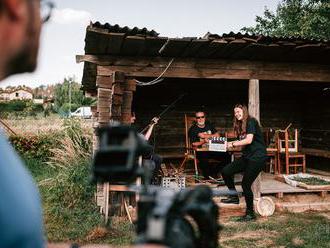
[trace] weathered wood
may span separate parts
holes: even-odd
[[[99,88],[98,87],[97,94],[98,99],[102,98],[105,99],[111,99],[112,91],[111,89]]]
[[[111,100],[102,100],[104,101],[100,101],[97,103],[97,107],[100,108],[101,106],[101,108],[105,107],[109,107],[111,104]]]
[[[110,120],[110,115],[111,117],[110,112],[100,112],[99,114],[99,118],[98,116],[99,120],[100,118],[104,119],[108,118],[106,119]]]
[[[250,115],[255,118],[260,122],[260,106],[259,87],[259,80],[255,79],[250,79],[249,82],[249,107],[248,105]]]
[[[110,77],[112,78],[112,83],[121,83],[125,82],[125,74],[122,72],[118,71],[114,71],[114,73],[113,71]]]
[[[104,113],[105,111],[105,113],[109,112],[110,114],[110,106],[106,107],[99,107],[97,108],[99,113]]]
[[[108,116],[99,116],[98,118],[98,122],[101,124],[105,124],[110,122],[110,117]]]
[[[250,79],[249,82],[249,107],[248,105],[249,114],[255,118],[260,122],[260,107],[259,88],[259,80],[255,79]],[[260,192],[261,188],[261,176],[259,175],[254,182],[252,186],[252,190],[256,198],[259,198],[261,194]]]
[[[131,91],[125,91],[124,90],[123,95],[122,112],[125,113],[131,113],[131,108],[133,97],[133,92]]]
[[[106,76],[97,76],[96,79],[96,86],[100,88],[109,89],[113,88],[112,87],[112,77]]]
[[[320,194],[321,197],[324,198],[327,196],[327,191],[321,191]]]
[[[136,80],[134,79],[127,79],[123,84],[123,89],[126,91],[136,91]]]
[[[122,95],[113,95],[113,97],[112,101],[113,105],[120,105],[124,102],[123,101]]]
[[[302,147],[301,152],[307,155],[314,156],[322,157],[326,158],[330,158],[330,151],[326,150],[317,149],[307,148],[303,148]]]
[[[248,69],[244,70],[232,68],[221,68],[217,69],[207,68],[200,69],[192,68],[180,68],[170,67],[163,76],[166,78],[192,78],[215,79],[247,79],[256,77],[262,80],[296,81],[301,81],[308,82],[306,81],[319,82],[330,82],[330,73],[327,71],[315,70],[317,71],[305,71],[301,70],[300,72],[273,70],[269,71],[261,69],[249,70]],[[134,77],[158,77],[166,68],[143,67],[133,66],[126,67],[122,66],[111,66],[107,67],[98,67],[98,75],[105,75],[114,70],[122,70],[127,76]]]
[[[132,109],[131,111],[132,106],[133,96],[133,92],[131,91],[124,91],[122,97],[123,101],[121,107],[121,122],[125,124],[130,124],[131,122],[131,115]]]
[[[122,83],[115,83],[113,89],[113,94],[116,95],[122,95],[123,93],[123,87]]]
[[[260,80],[278,80],[299,81],[330,82],[330,66],[328,65],[293,63],[268,63],[257,61],[242,60],[210,59],[198,59],[176,58],[164,76],[165,77],[190,78],[205,78],[244,79],[257,78]],[[79,57],[79,61],[88,61],[99,65],[97,69],[99,75],[109,75],[114,71],[120,71],[131,77],[154,77],[159,75],[164,71],[170,60],[167,58],[156,57],[150,58],[119,57],[109,56],[96,56],[87,55]]]
[[[129,113],[122,113],[120,118],[122,123],[125,124],[131,124],[131,114]]]
[[[121,105],[113,105],[111,111],[112,116],[115,117],[120,117],[121,115]]]
[[[278,192],[277,194],[276,192],[276,197],[282,199],[283,197],[283,192]]]

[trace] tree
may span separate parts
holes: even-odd
[[[268,36],[299,37],[311,39],[330,40],[330,0],[282,0],[282,2],[278,4],[276,13],[273,13],[265,6],[264,16],[256,16],[256,27],[245,27],[240,30],[254,34],[259,34]]]
[[[56,111],[63,114],[67,114],[71,111],[75,111],[78,107],[83,106],[91,105],[93,103],[94,99],[88,98],[84,96],[83,92],[80,88],[82,87],[79,83],[75,82],[74,78],[70,77],[64,79],[63,83],[55,85],[54,96],[54,107],[55,111]]]

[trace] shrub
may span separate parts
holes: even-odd
[[[5,102],[0,102],[0,113],[2,118],[14,117],[18,117],[35,116],[39,113],[43,112],[43,106],[40,104],[35,104],[30,100],[11,100],[13,101]]]
[[[48,133],[33,135],[23,135],[21,134],[10,136],[9,140],[13,145],[20,155],[26,158],[30,158],[37,159],[43,161],[47,161],[51,155],[51,151],[56,145],[56,137],[62,135],[58,132],[51,132],[53,133]]]

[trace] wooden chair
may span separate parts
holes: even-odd
[[[305,154],[299,153],[298,148],[298,131],[299,130],[295,129],[295,134],[294,139],[289,139],[289,135],[288,128],[284,129],[286,130],[279,130],[277,135],[278,161],[278,167],[279,173],[281,173],[282,167],[281,168],[281,164],[284,160],[285,166],[286,174],[290,174],[290,168],[294,168],[294,173],[297,173],[297,168],[300,167],[302,168],[302,172],[305,173],[306,171],[306,161]]]
[[[189,160],[193,160],[194,161],[195,175],[198,176],[198,169],[197,164],[196,151],[194,150],[190,141],[188,133],[189,129],[195,120],[195,117],[186,116],[188,115],[186,113],[184,117],[185,125],[185,147],[186,151],[184,155],[184,159],[181,164],[179,168],[180,171],[184,170],[185,165]]]
[[[267,165],[266,172],[277,174],[278,174],[278,165],[277,161],[278,157],[277,140],[274,140],[275,132],[270,128],[263,128],[263,135],[265,144],[267,148],[267,156],[268,160],[266,163]]]

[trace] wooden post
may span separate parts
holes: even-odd
[[[113,92],[113,97],[117,99],[116,100],[115,103],[114,101],[111,107],[111,112],[112,120],[119,121],[121,121],[122,110],[123,98],[123,83],[125,82],[125,78],[122,74],[117,72],[113,72],[112,76],[113,84],[112,90]]]
[[[121,113],[121,122],[124,124],[131,124],[131,115],[132,109],[133,93],[136,89],[136,81],[133,79],[127,79],[123,84],[123,89]]]
[[[93,155],[98,148],[99,144],[99,138],[96,134],[96,128],[107,125],[110,121],[111,115],[112,95],[112,78],[109,76],[97,76],[96,80],[97,92],[97,106],[92,108],[94,133],[93,138]],[[109,206],[108,201],[109,195],[107,192],[108,184],[98,184],[97,187],[96,200],[97,204],[100,208],[101,213],[105,214],[106,223],[108,219],[108,210]]]
[[[259,121],[260,124],[260,107],[259,88],[259,80],[257,79],[250,79],[249,82],[249,104],[248,108],[250,116],[251,116],[255,118]],[[261,178],[260,173],[259,175],[254,182],[252,186],[252,190],[255,198],[260,198],[261,195],[260,191],[261,187]]]

